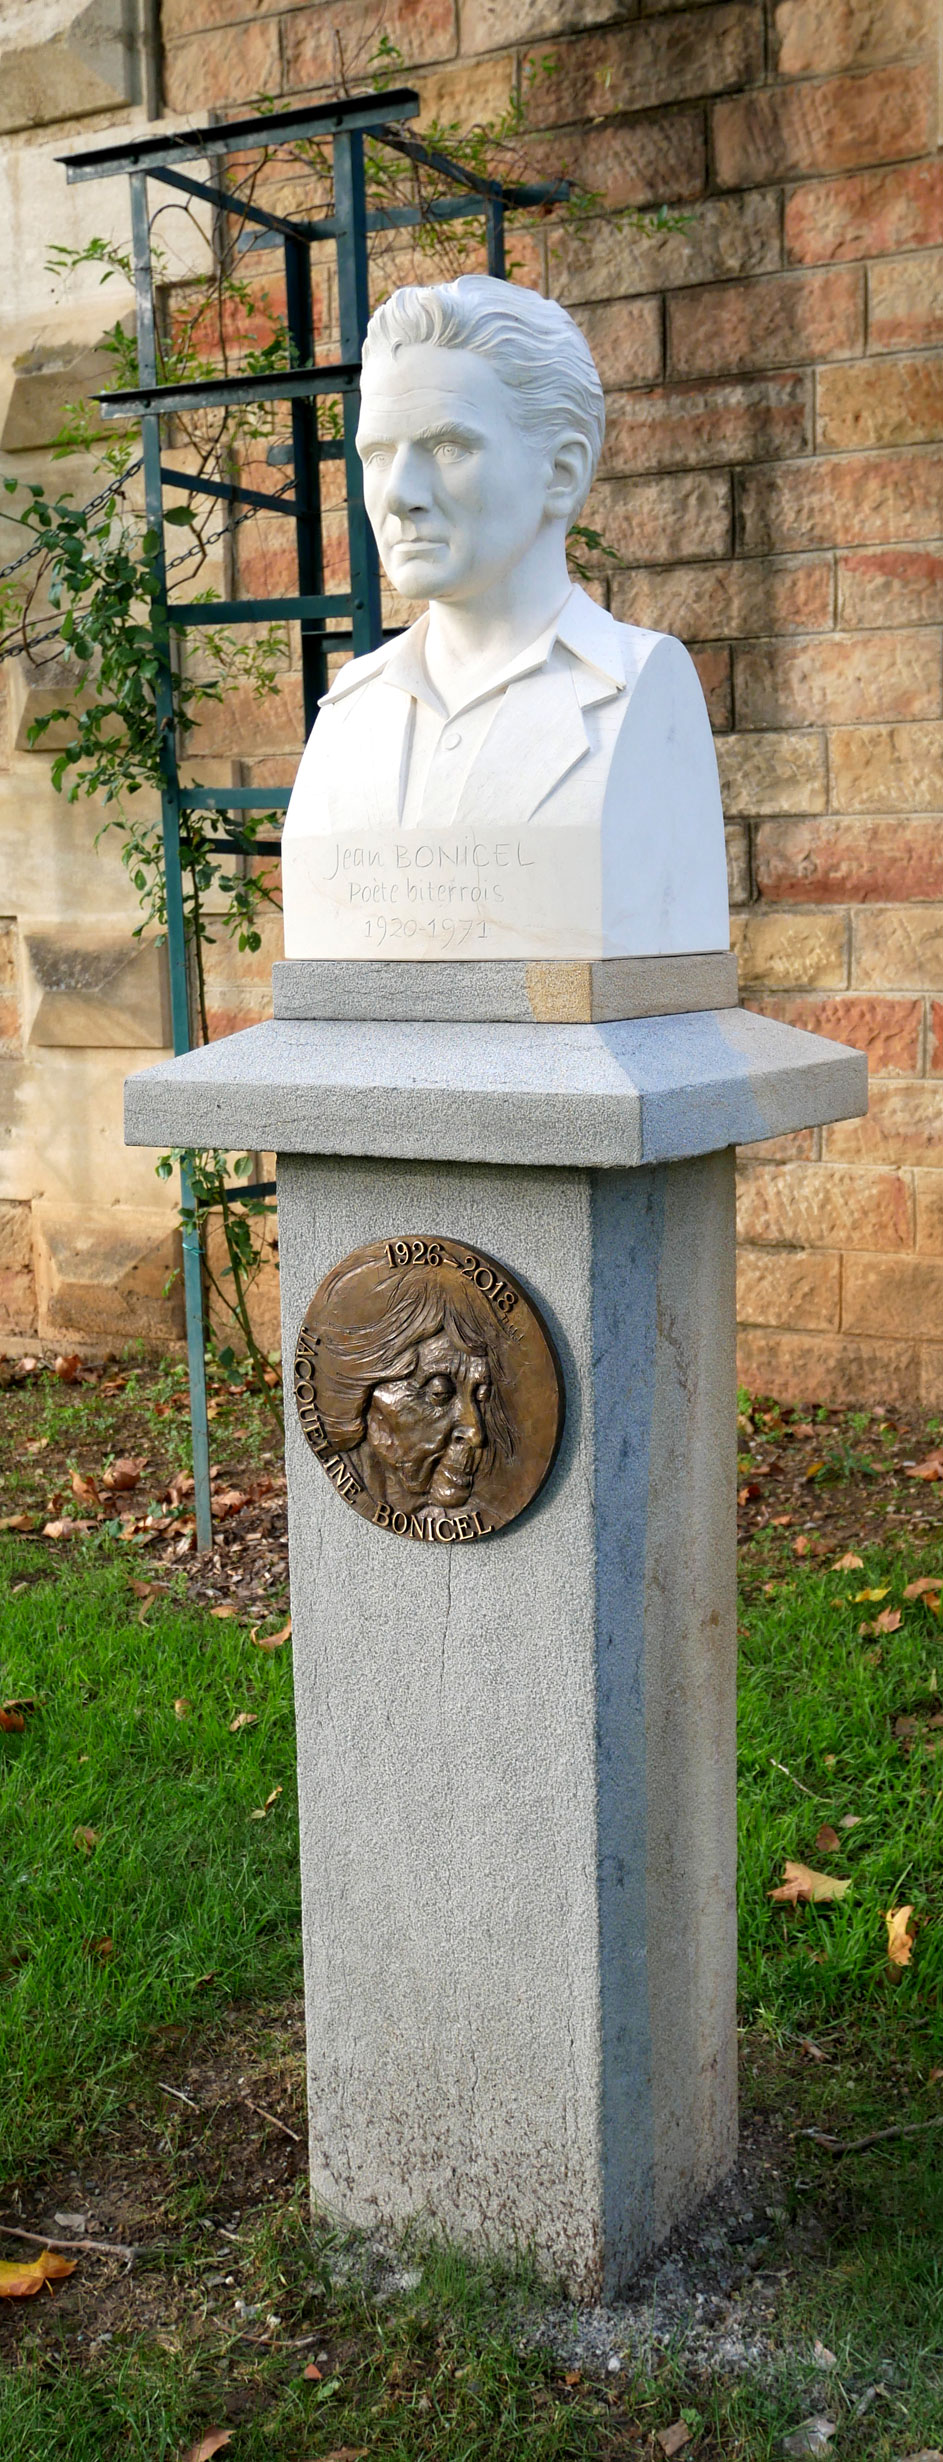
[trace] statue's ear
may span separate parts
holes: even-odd
[[[549,517],[569,522],[581,509],[588,495],[592,481],[592,457],[589,441],[578,433],[562,437],[554,448],[547,488],[546,507]]]

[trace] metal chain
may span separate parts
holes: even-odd
[[[230,522],[221,526],[218,530],[204,535],[199,545],[204,550],[233,533],[256,515],[261,508],[249,505],[242,513],[234,514]],[[194,546],[165,561],[165,569],[169,571],[192,559],[199,550]],[[291,494],[295,483],[293,475],[291,480],[285,482],[283,486],[273,492],[272,501]]]
[[[143,467],[143,457],[138,457],[124,473],[93,497],[83,509],[87,515],[99,509],[124,487],[127,483]],[[0,568],[0,582],[8,578],[45,549],[49,543],[45,538],[40,538],[16,559],[5,567]]]
[[[228,536],[256,514],[260,508],[251,506],[201,539],[199,548],[194,545],[166,561],[164,570],[168,572],[193,561],[196,555]],[[56,625],[42,634],[30,636],[24,645],[20,634],[6,646],[0,645],[0,664],[9,657],[22,654],[25,647],[27,654],[61,636],[61,625]],[[140,456],[124,474],[93,498],[84,509],[88,514],[96,511],[120,490],[144,464]],[[0,582],[19,569],[49,543],[42,538],[12,564],[0,570]],[[292,492],[294,481],[294,477],[273,493],[273,502]]]

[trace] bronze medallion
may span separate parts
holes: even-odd
[[[372,1242],[352,1252],[326,1275],[308,1308],[294,1358],[295,1397],[304,1434],[339,1496],[373,1525],[405,1538],[448,1544],[485,1538],[507,1525],[533,1501],[551,1470],[562,1434],[565,1402],[561,1371],[551,1339],[537,1306],[511,1273],[484,1252],[446,1237],[416,1236]]]

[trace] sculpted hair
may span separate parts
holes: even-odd
[[[575,432],[589,444],[594,476],[604,440],[605,410],[602,387],[590,350],[576,323],[559,304],[535,292],[485,275],[466,275],[446,284],[400,287],[372,314],[362,350],[364,365],[385,349],[395,357],[402,348],[426,344],[476,352],[488,360],[515,396],[519,424],[526,431],[555,445]]]
[[[502,1398],[503,1345],[486,1300],[449,1265],[440,1268],[416,1266],[399,1273],[392,1281],[383,1311],[371,1326],[346,1322],[342,1271],[336,1290],[337,1314],[328,1306],[318,1339],[316,1386],[319,1410],[327,1434],[339,1449],[352,1452],[364,1440],[372,1390],[392,1375],[411,1375],[421,1342],[445,1331],[460,1349],[487,1356],[492,1387],[482,1409],[489,1460],[510,1459],[515,1443]]]

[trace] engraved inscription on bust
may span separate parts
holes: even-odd
[[[376,1525],[411,1538],[448,1543],[488,1536],[530,1503],[553,1463],[562,1424],[562,1385],[551,1343],[536,1309],[507,1270],[460,1243],[424,1237],[376,1243],[354,1252],[325,1278],[308,1311],[296,1354],[295,1391],[304,1432],[339,1494]]]
[[[407,602],[429,604],[406,631],[343,667],[324,698],[298,772],[283,835],[286,953],[289,957],[560,958],[671,954],[727,948],[729,935],[723,820],[711,731],[697,672],[680,640],[615,618],[569,576],[566,538],[591,488],[603,441],[606,409],[599,375],[579,326],[556,301],[480,274],[446,284],[402,287],[374,312],[365,340],[358,439],[366,504],[388,579]]]

